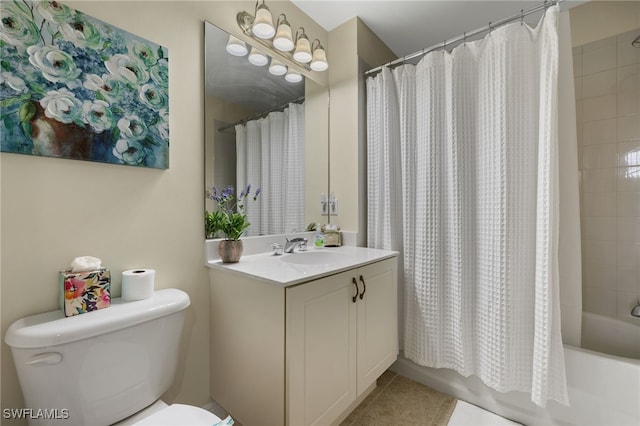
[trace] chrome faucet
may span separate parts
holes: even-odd
[[[632,308],[631,315],[635,317],[640,317],[640,299],[639,299],[635,307]]]
[[[293,253],[294,249],[299,246],[300,246],[301,249],[306,249],[306,247],[307,239],[298,237],[300,238],[294,238],[290,240],[287,237],[284,249],[284,253]]]

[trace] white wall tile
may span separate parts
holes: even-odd
[[[632,305],[640,295],[640,49],[631,47],[631,41],[640,34],[640,29],[601,40],[573,49],[576,96],[576,114],[579,142],[578,146],[582,245],[583,304],[584,310],[606,315],[628,316]]]
[[[617,168],[617,192],[640,192],[640,166],[634,166],[632,167],[621,167]],[[605,178],[598,180],[598,176],[596,176],[594,186],[596,189],[608,184],[608,181],[604,182],[600,182]],[[591,170],[590,172],[596,171],[600,170]]]
[[[633,141],[625,142],[621,142],[617,144],[617,165],[622,167],[631,166],[640,166],[640,139]]]
[[[612,192],[598,193],[591,193],[587,192],[583,194],[582,215],[593,217],[603,217],[601,216],[615,217],[617,213],[616,193]]]
[[[617,94],[614,94],[602,96],[583,99],[582,121],[585,122],[597,120],[616,118],[618,116],[617,109]]]
[[[623,193],[617,193],[617,201],[616,214],[620,217],[640,217],[640,192],[625,192]]]
[[[618,141],[636,140],[640,140],[640,114],[636,114],[634,115],[624,116],[618,118]]]
[[[593,145],[585,146],[583,149],[582,165],[583,169],[590,169],[616,167],[618,160],[617,144],[599,144],[597,145]]]
[[[582,189],[584,193],[593,192],[608,192],[612,193],[616,191],[616,181],[617,177],[615,168],[608,168],[604,169],[584,169],[582,172],[582,182],[583,186]]]
[[[628,267],[618,267],[617,270],[617,283],[616,287],[618,291],[636,291],[640,290],[640,269],[636,268]]]
[[[607,95],[616,93],[617,89],[617,74],[615,69],[589,75],[584,75],[582,78],[582,83],[583,87],[582,94],[583,98]]]
[[[618,119],[608,119],[606,120],[602,120],[587,122],[583,122],[583,145],[589,145],[609,143],[613,143],[618,141]]]
[[[619,217],[616,222],[616,226],[618,230],[618,241],[624,241],[634,243],[640,243],[640,217]]]
[[[617,68],[617,92],[621,93],[623,92],[640,90],[640,64],[635,64],[628,66]],[[604,85],[606,83],[599,81],[601,80],[596,80],[596,83]],[[602,87],[598,86],[596,87],[599,89]],[[583,96],[586,96],[584,92],[583,91]]]
[[[616,257],[616,253],[617,247],[615,242],[611,241],[603,241],[585,240],[583,243],[584,254],[583,261],[589,264],[616,265],[617,260]],[[618,265],[622,267],[627,265]]]
[[[595,288],[585,288],[584,295],[583,307],[586,311],[609,316],[617,316],[617,292],[614,290]]]
[[[614,46],[604,46],[604,47],[583,53],[583,74],[586,75],[593,74],[607,70],[614,69],[617,67],[617,52]]]
[[[617,219],[616,223],[617,229],[617,240],[623,242],[640,243],[640,217],[621,217]]]
[[[619,242],[617,248],[617,267],[640,268],[640,243],[635,243]]]
[[[588,287],[599,288],[617,289],[617,270],[615,265],[609,265],[588,263],[583,265],[583,285]]]
[[[617,218],[613,217],[584,217],[581,222],[582,226],[582,239],[585,240],[610,241],[616,241]]]
[[[622,317],[632,317],[631,312],[633,308],[638,300],[638,293],[634,291],[635,292],[617,292],[617,316]]]
[[[623,116],[635,114],[640,114],[640,89],[635,91],[631,91],[623,92],[618,93],[617,97],[618,101],[618,106],[617,110],[619,116]]]
[[[586,44],[582,46],[582,52],[583,54],[599,50],[605,48],[614,49],[616,45],[617,41],[617,36],[613,36],[603,39],[594,41]]]
[[[632,46],[631,43],[632,40],[629,40],[625,42],[619,42],[617,45],[617,66],[620,67],[640,63],[640,49]],[[635,34],[640,35],[640,31]]]

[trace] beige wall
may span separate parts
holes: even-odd
[[[177,287],[189,293],[192,303],[188,315],[181,363],[174,385],[165,397],[167,401],[204,405],[209,399],[209,300],[208,274],[204,265],[203,233],[204,155],[203,21],[208,20],[229,32],[238,33],[234,15],[240,10],[253,10],[253,1],[132,1],[115,3],[110,1],[78,1],[64,4],[167,47],[169,52],[170,98],[170,168],[164,171],[106,164],[10,154],[0,155],[1,199],[1,322],[3,338],[10,323],[24,316],[57,309],[58,292],[56,271],[67,266],[74,257],[84,255],[99,256],[112,272],[113,296],[120,296],[120,272],[130,268],[143,267],[156,269],[156,288]],[[18,408],[24,405],[9,348],[3,341],[1,367],[2,408]],[[286,12],[290,22],[300,25],[326,43],[326,33],[290,3],[271,0],[270,5],[274,14]]]
[[[363,193],[366,188],[362,184],[366,178],[366,159],[362,155],[366,126],[362,116],[365,105],[362,101],[365,93],[363,77],[363,64],[372,68],[396,58],[389,48],[358,18],[354,18],[329,32],[329,43],[331,51],[331,67],[329,71],[330,99],[331,104],[330,119],[330,147],[329,152],[330,176],[330,188],[339,200],[339,213],[337,217],[331,217],[331,222],[340,225],[343,230],[362,232],[366,227],[363,211],[366,207]]]

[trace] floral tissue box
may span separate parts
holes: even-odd
[[[110,286],[110,271],[104,267],[93,271],[75,272],[69,270],[59,271],[60,302],[60,306],[66,317],[72,316],[104,308],[109,307],[111,303]]]

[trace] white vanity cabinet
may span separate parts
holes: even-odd
[[[397,317],[396,260],[392,259],[379,262],[298,286],[287,288],[287,315],[286,332],[288,425],[324,425],[331,424],[350,408],[354,403],[396,359],[398,354]]]
[[[357,267],[290,285],[278,285],[222,268],[211,268],[210,316],[211,326],[211,396],[243,425],[330,425],[342,420],[375,386],[376,379],[396,360],[398,352],[397,319],[397,260],[395,256],[387,257],[365,264],[360,263]]]

